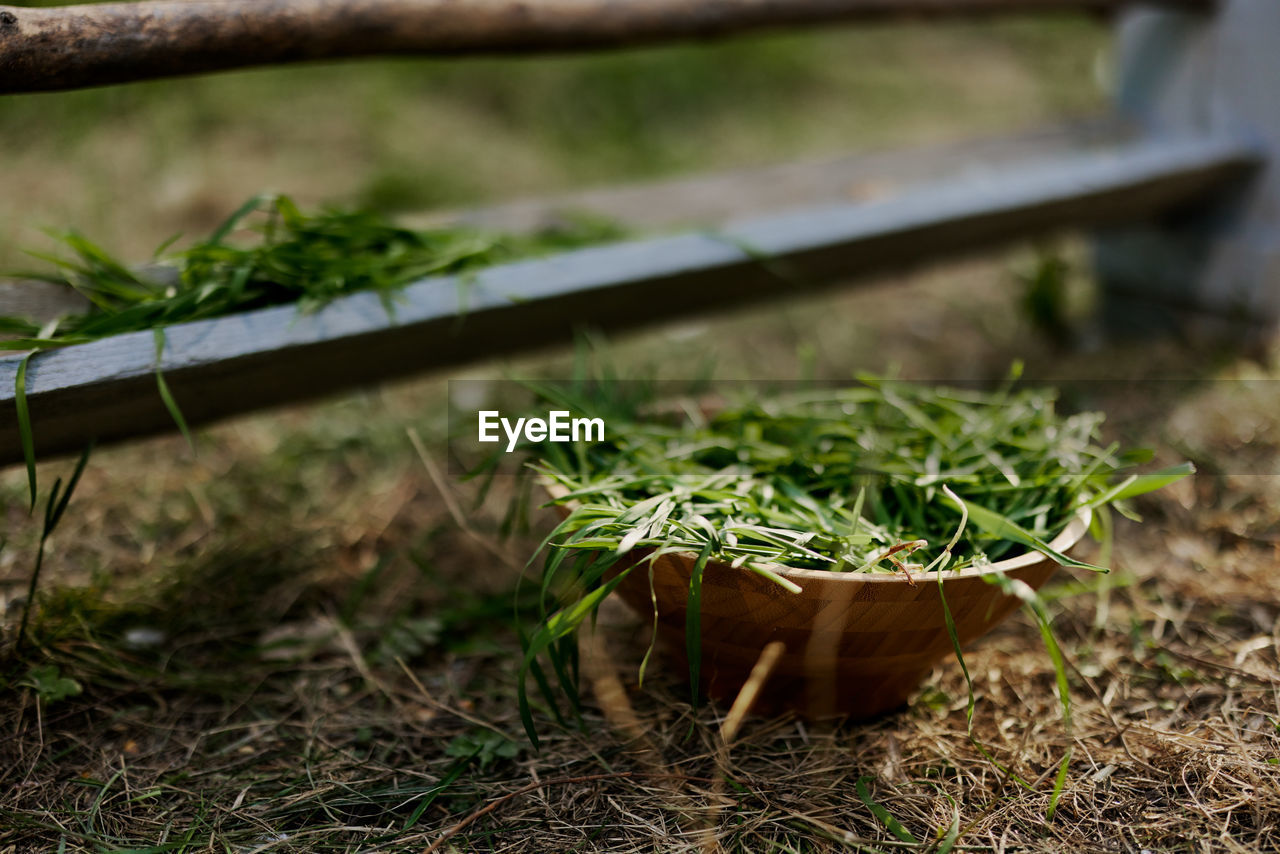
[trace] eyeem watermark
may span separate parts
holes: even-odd
[[[497,443],[503,441],[500,433],[505,434],[507,454],[514,451],[522,437],[530,443],[551,442],[600,442],[604,441],[605,427],[603,418],[573,418],[569,410],[550,410],[547,418],[523,417],[512,420],[501,416],[499,410],[480,410],[478,414],[478,441],[482,443]]]

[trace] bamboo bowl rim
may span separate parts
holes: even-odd
[[[1003,573],[1027,567],[1052,558],[1031,548],[1017,555],[979,567],[969,567],[958,571],[897,573],[837,572],[829,570],[799,568],[775,563],[756,564],[787,579],[825,580],[832,581],[841,580],[887,584],[893,583],[914,585],[920,580],[940,577],[947,580],[971,578]],[[1092,509],[1083,506],[1063,530],[1049,542],[1048,547],[1063,554],[1083,538],[1092,521]],[[537,482],[554,501],[563,498],[570,492],[563,486],[544,475],[538,475]],[[698,555],[692,552],[669,552],[696,562]],[[567,509],[570,505],[552,505],[559,509]]]

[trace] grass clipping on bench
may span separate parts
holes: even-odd
[[[365,291],[379,294],[389,315],[394,317],[396,293],[409,283],[433,276],[458,276],[458,316],[465,317],[468,277],[481,269],[503,263],[614,240],[626,235],[620,226],[602,218],[582,214],[564,215],[557,225],[529,235],[498,234],[456,225],[417,230],[400,226],[368,211],[329,209],[306,213],[286,196],[260,195],[248,200],[208,236],[178,251],[176,237],[159,246],[149,267],[131,267],[77,231],[52,234],[67,254],[28,253],[52,265],[52,271],[16,272],[11,276],[73,289],[88,301],[88,309],[39,324],[23,316],[0,315],[0,351],[28,352],[16,374],[15,399],[33,511],[37,500],[34,446],[26,400],[26,378],[29,361],[40,352],[132,332],[155,332],[157,390],[180,431],[191,441],[186,422],[161,373],[165,326],[220,317],[275,305],[296,304],[300,311],[313,311],[338,298]]]
[[[1084,507],[1094,511],[1093,534],[1109,529],[1109,508],[1134,518],[1128,500],[1191,474],[1190,463],[1143,475],[1133,470],[1153,454],[1100,443],[1102,413],[1059,414],[1052,390],[1004,388],[986,392],[864,377],[859,387],[808,390],[724,406],[705,414],[696,401],[655,416],[652,401],[622,402],[582,386],[533,385],[551,407],[605,420],[605,442],[531,446],[533,471],[565,492],[553,501],[569,513],[544,542],[541,623],[525,644],[525,667],[555,708],[539,659],[545,654],[563,687],[576,699],[570,636],[626,575],[659,554],[681,552],[696,556],[690,588],[688,638],[695,702],[700,648],[698,615],[700,573],[711,559],[757,573],[796,593],[799,589],[776,570],[779,566],[847,572],[912,574],[983,566],[1025,550],[1039,551],[1066,567],[1106,571],[1056,551],[1048,545]],[[649,549],[650,558],[628,567],[628,553]],[[527,727],[533,735],[526,697],[520,696]]]
[[[0,350],[37,351],[283,304],[296,303],[301,310],[314,310],[339,297],[370,290],[383,296],[389,312],[394,310],[394,293],[405,285],[430,276],[463,275],[501,263],[621,238],[623,230],[611,222],[583,215],[567,217],[561,225],[530,235],[498,234],[462,226],[410,229],[366,211],[333,209],[305,212],[286,196],[262,195],[250,199],[209,235],[180,250],[173,249],[176,238],[160,246],[150,267],[132,268],[78,232],[52,234],[68,254],[28,253],[52,265],[52,272],[17,272],[14,276],[71,288],[87,298],[91,308],[40,325],[20,316],[0,316],[0,335],[14,336],[0,342]]]

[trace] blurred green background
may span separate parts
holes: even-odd
[[[1105,103],[1098,81],[1109,39],[1105,25],[1082,17],[1039,16],[994,22],[879,26],[754,36],[711,45],[692,44],[606,54],[518,59],[378,60],[258,70],[92,90],[0,98],[0,130],[6,165],[0,180],[0,269],[30,266],[20,250],[51,245],[39,229],[75,227],[122,255],[141,260],[174,233],[197,234],[211,227],[246,197],[267,190],[289,193],[304,203],[328,202],[394,212],[467,205],[570,188],[857,151],[995,132],[1089,112]]]

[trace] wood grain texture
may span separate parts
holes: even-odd
[[[901,575],[843,573],[770,567],[802,588],[796,595],[746,570],[710,561],[703,572],[701,612],[703,690],[727,704],[735,698],[767,644],[780,641],[785,648],[757,701],[756,711],[772,713],[786,708],[813,719],[843,716],[865,720],[902,706],[936,664],[954,653],[943,615],[943,595],[952,613],[962,647],[982,637],[1020,605],[988,579],[1000,572],[1037,590],[1055,573],[1057,564],[1038,553],[1027,553],[978,570],[944,573],[941,593],[934,575],[915,574],[914,586]],[[642,552],[616,592],[646,623],[652,619],[657,598],[658,639],[677,675],[688,675],[685,641],[688,589],[695,555],[664,555],[650,563]],[[1087,531],[1088,515],[1081,515],[1053,542],[1053,548],[1068,552]]]
[[[511,53],[592,49],[715,36],[762,28],[920,16],[969,15],[1060,10],[1111,11],[1126,5],[1127,0],[536,0],[205,0],[198,2],[154,1],[40,8],[0,7],[0,93],[65,89],[258,65],[383,54]],[[1211,8],[1211,0],[1156,0],[1163,5],[1194,9]]]
[[[1110,149],[981,170],[863,204],[837,204],[732,222],[717,230],[635,240],[495,267],[463,282],[453,277],[428,279],[406,287],[389,313],[374,294],[353,294],[309,315],[285,306],[170,327],[159,364],[151,332],[132,333],[36,356],[26,379],[38,457],[77,452],[90,438],[105,443],[174,430],[173,422],[156,391],[154,370],[160,368],[191,425],[391,379],[547,345],[568,345],[579,328],[614,330],[814,291],[890,269],[927,263],[1057,228],[1139,220],[1192,203],[1253,169],[1258,159],[1250,146],[1228,139],[1142,140]],[[0,466],[21,461],[13,393],[17,358],[0,358]]]

